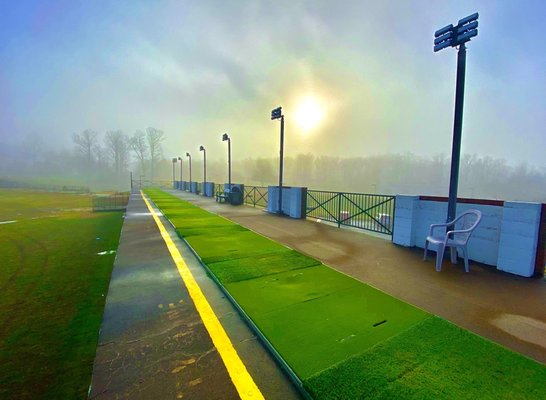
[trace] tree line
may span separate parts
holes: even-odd
[[[101,171],[113,172],[116,177],[126,179],[132,159],[136,160],[137,173],[141,176],[148,177],[153,180],[157,177],[157,167],[163,156],[162,145],[165,138],[164,133],[160,130],[150,127],[144,131],[138,130],[130,137],[121,130],[107,131],[101,142],[97,132],[87,129],[79,133],[74,134],[72,138],[75,150],[84,164],[83,174],[91,176]]]

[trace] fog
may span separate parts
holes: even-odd
[[[53,2],[23,1],[2,4],[0,26],[0,180],[78,184],[97,189],[127,190],[131,171],[136,179],[172,180],[172,157],[183,157],[187,174],[187,152],[192,153],[194,180],[202,180],[202,156],[199,145],[207,147],[209,181],[227,181],[227,148],[220,138],[225,131],[231,136],[233,148],[233,181],[259,185],[276,184],[278,177],[279,124],[269,119],[271,109],[281,105],[286,118],[285,183],[317,189],[384,193],[447,195],[452,134],[456,55],[455,48],[432,53],[433,31],[476,11],[480,12],[479,35],[468,44],[460,190],[459,196],[546,202],[546,73],[546,57],[541,26],[546,17],[546,6],[542,1],[350,2],[315,1],[267,2],[258,1],[142,2]],[[319,104],[320,115],[312,125],[298,114],[307,98]]]

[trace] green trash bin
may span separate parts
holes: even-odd
[[[228,200],[231,205],[239,205],[243,204],[243,194],[240,189],[240,188],[236,186],[232,186],[231,190],[228,193]]]

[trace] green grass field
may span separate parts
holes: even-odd
[[[527,399],[546,398],[546,367],[388,295],[372,287],[324,266],[316,260],[298,253],[255,233],[159,190],[150,189],[145,192],[171,221],[179,234],[187,241],[298,376],[314,399],[475,399],[480,398]]]
[[[115,254],[97,255],[101,251],[117,249],[123,219],[121,212],[91,213],[91,196],[19,190],[0,190],[0,222],[17,221],[0,225],[0,399],[86,399],[105,299]]]

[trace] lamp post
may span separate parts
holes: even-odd
[[[175,158],[172,158],[172,164],[173,180],[173,190],[175,187],[175,165],[177,161],[177,160],[176,156]]]
[[[228,143],[228,185],[230,192],[231,190],[231,140],[227,133],[224,133],[222,137],[222,141],[227,141]]]
[[[201,151],[203,151],[203,158],[204,156],[203,163],[204,170],[203,172],[204,188],[205,186],[204,190],[206,190],[206,150],[204,146],[202,144],[199,149]]]
[[[462,128],[465,78],[466,60],[466,48],[465,43],[469,41],[478,34],[477,28],[479,14],[475,13],[458,21],[456,27],[451,24],[436,31],[433,50],[436,52],[448,47],[458,47],[455,104],[452,151],[448,207],[447,222],[454,221],[456,214],[456,208],[458,185]]]
[[[183,189],[182,188],[181,184],[182,186],[183,176],[183,162],[182,157],[179,156],[178,159],[180,162],[180,185],[179,189]]]
[[[282,113],[282,107],[279,107],[271,111],[271,120],[275,120],[280,119],[280,156],[279,179],[279,186],[278,209],[278,213],[283,215],[282,208],[282,198],[283,176],[283,165],[284,143],[284,116]]]
[[[189,159],[189,177],[190,187],[190,191],[191,193],[192,176],[192,169],[191,156],[189,152],[187,152],[186,155]]]

